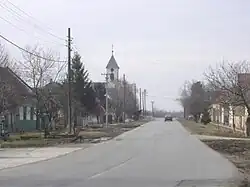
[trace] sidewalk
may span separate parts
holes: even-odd
[[[0,152],[0,170],[8,168],[11,168],[27,164],[43,161],[62,156],[66,155],[75,151],[77,151],[89,147],[89,145],[85,144],[87,145],[81,145],[77,147],[73,146],[61,147],[56,147],[36,148],[31,148],[11,149],[1,149]]]

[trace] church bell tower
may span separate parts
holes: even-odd
[[[109,76],[109,79],[112,81],[117,81],[119,78],[119,67],[114,57],[113,45],[112,47],[112,54],[110,59],[106,67],[106,72]]]

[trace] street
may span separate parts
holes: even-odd
[[[146,124],[139,128],[125,133],[110,141],[94,145],[86,149],[74,152],[66,156],[50,160],[0,171],[0,186],[3,187],[66,187],[113,187],[156,187],[189,186],[217,186],[219,183],[229,187],[228,183],[240,182],[240,176],[237,169],[231,163],[216,152],[206,146],[195,137],[190,135],[177,121],[163,123],[163,119],[157,119],[157,120]]]

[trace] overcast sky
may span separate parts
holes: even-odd
[[[66,39],[67,27],[71,27],[74,46],[81,54],[93,81],[101,81],[105,79],[101,75],[104,71],[110,57],[112,44],[114,43],[115,57],[121,69],[120,75],[125,73],[129,81],[137,83],[137,86],[148,90],[148,103],[154,99],[156,107],[171,110],[181,110],[180,105],[173,99],[178,98],[180,88],[185,80],[202,79],[202,75],[208,66],[216,64],[223,59],[233,61],[248,60],[250,56],[250,1],[242,0],[119,0],[47,0],[40,1],[36,0],[9,0],[13,3],[39,21],[31,20],[5,0],[0,0],[0,33],[20,46],[31,45],[38,43],[60,52],[62,59],[67,56],[67,49],[64,41],[52,36],[45,31],[51,32],[55,35]],[[9,51],[15,58],[20,58],[20,52],[10,45],[6,45]],[[35,27],[37,25],[41,26],[42,30]],[[18,15],[12,12],[17,11]]]

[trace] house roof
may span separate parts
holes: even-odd
[[[7,67],[0,67],[0,80],[5,82],[11,85],[15,92],[21,95],[33,95],[33,92],[31,87],[24,81],[14,72],[9,68]]]
[[[59,89],[63,87],[63,85],[57,82],[50,81],[50,82],[43,87],[43,89],[54,90],[55,90]]]
[[[106,67],[106,69],[112,69],[110,68],[119,69],[119,67],[113,55],[113,53]]]

